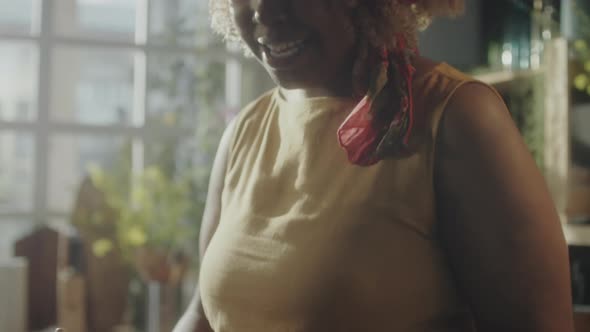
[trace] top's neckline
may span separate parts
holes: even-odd
[[[328,111],[341,109],[345,106],[351,106],[355,104],[355,98],[350,97],[321,96],[305,98],[297,98],[287,99],[284,94],[281,88],[277,86],[273,94],[275,99],[281,108],[308,110],[320,111],[324,110]]]
[[[328,110],[342,109],[343,106],[350,106],[359,102],[353,97],[322,96],[303,98],[293,98],[289,99],[285,96],[282,88],[276,87],[273,93],[274,98],[278,103],[280,107],[301,109]],[[422,81],[428,78],[435,73],[439,72],[443,69],[441,68],[449,66],[445,61],[432,66],[429,70],[423,72],[419,75],[413,77],[414,84]]]

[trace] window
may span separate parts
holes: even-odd
[[[38,12],[39,7],[38,4],[39,0],[0,0],[0,28],[3,32],[10,33],[19,33],[26,34],[32,32],[38,28],[35,23],[39,21]]]
[[[108,167],[122,158],[130,161],[128,168],[140,170],[146,165],[161,163],[159,157],[169,148],[164,144],[176,144],[173,162],[181,164],[199,160],[198,151],[193,145],[194,132],[207,127],[203,122],[223,120],[228,110],[234,110],[242,104],[242,99],[252,99],[266,84],[243,85],[244,80],[254,76],[260,82],[254,63],[228,50],[208,28],[208,0],[0,0],[0,134],[0,229],[10,228],[19,230],[0,234],[2,248],[33,226],[58,220],[68,221],[81,182],[87,175],[88,166],[96,164]],[[204,109],[219,111],[219,117],[214,119],[201,116]]]
[[[32,106],[30,108],[36,108],[36,103],[38,91],[38,67],[39,63],[38,58],[38,46],[33,43],[28,41],[10,40],[0,40],[0,73],[0,103],[4,106],[0,112],[0,120],[5,120],[9,121],[18,120],[34,120],[36,111],[29,109],[25,115],[19,112],[23,110],[18,105],[27,104]]]
[[[11,213],[25,213],[29,211],[33,208],[32,200],[33,190],[33,184],[35,161],[35,147],[33,135],[23,132],[3,130],[0,135],[0,211]]]

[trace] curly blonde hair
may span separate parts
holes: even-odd
[[[351,0],[357,3],[355,16],[353,20],[357,30],[368,42],[372,47],[385,47],[390,50],[397,48],[395,36],[402,34],[410,47],[415,47],[417,43],[417,32],[427,27],[435,16],[456,16],[464,10],[464,0]],[[210,0],[211,25],[213,30],[229,41],[236,42],[240,41],[239,35],[230,14],[230,0]]]

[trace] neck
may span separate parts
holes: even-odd
[[[349,73],[344,75],[339,75],[339,77],[330,81],[337,82],[333,86],[319,87],[308,87],[296,89],[279,88],[282,95],[286,100],[295,101],[300,101],[306,99],[318,97],[355,98],[352,75]],[[413,61],[414,66],[416,70],[415,77],[419,77],[432,70],[440,63],[418,56],[416,56]]]
[[[348,61],[345,61],[338,73],[327,80],[318,84],[311,86],[303,87],[295,89],[291,89],[281,88],[281,92],[286,99],[292,100],[305,99],[319,97],[354,98],[354,90],[352,69],[354,63],[352,59]]]

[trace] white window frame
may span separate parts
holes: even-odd
[[[37,118],[32,121],[12,121],[0,120],[0,131],[7,131],[25,133],[33,136],[35,144],[33,191],[34,193],[32,211],[18,212],[0,212],[0,222],[7,220],[31,220],[35,224],[45,224],[53,220],[69,219],[70,214],[63,211],[50,211],[48,204],[48,179],[50,138],[60,134],[84,135],[89,134],[105,136],[111,135],[132,138],[132,172],[140,172],[144,166],[144,143],[151,137],[160,137],[164,135],[190,135],[193,131],[174,128],[146,129],[147,55],[154,52],[177,54],[198,54],[200,62],[212,60],[226,63],[225,103],[228,107],[235,108],[241,106],[241,72],[245,64],[242,55],[220,47],[202,49],[177,45],[158,45],[148,44],[149,12],[149,0],[136,0],[135,38],[133,42],[128,42],[88,39],[81,37],[69,37],[57,35],[53,24],[57,0],[34,0],[33,21],[30,34],[8,33],[0,30],[0,41],[19,41],[30,42],[37,45],[39,55],[37,97]],[[62,46],[69,46],[132,51],[134,55],[133,102],[134,107],[131,113],[131,125],[93,125],[78,123],[65,123],[50,119],[50,85],[52,81],[52,63],[53,49]]]

